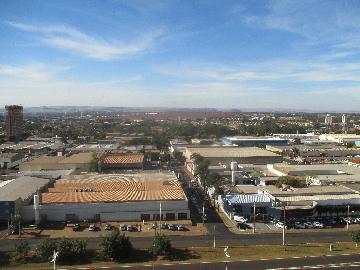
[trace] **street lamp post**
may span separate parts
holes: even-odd
[[[256,221],[256,207],[255,202],[254,200],[253,209],[253,231],[254,235],[256,231],[255,225]]]
[[[161,227],[162,213],[162,209],[161,200],[160,202],[160,211],[159,215],[160,213],[159,218],[159,231],[161,235]]]
[[[227,245],[224,249],[224,253],[226,257],[226,258],[230,258],[231,257],[228,253],[228,247]],[[228,269],[227,265],[228,261],[225,261],[225,270],[229,270]]]
[[[216,248],[216,225],[214,225],[214,236],[213,247]]]
[[[282,241],[282,245],[285,246],[285,238],[286,222],[286,213],[285,204],[283,204],[283,230]]]
[[[348,226],[346,226],[347,230],[349,230],[350,216],[350,206],[348,203],[347,208],[347,221],[346,225]]]
[[[53,269],[56,270],[56,260],[58,256],[58,252],[56,252],[55,249],[52,257],[52,260],[49,262],[53,262]]]

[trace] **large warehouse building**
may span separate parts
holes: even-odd
[[[43,221],[78,221],[86,219],[96,221],[128,221],[159,220],[160,213],[160,202],[162,209],[162,220],[167,220],[190,219],[190,213],[188,207],[188,201],[180,183],[174,175],[169,173],[153,172],[149,173],[119,174],[87,174],[66,176],[55,183],[53,188],[49,188],[47,192],[40,195],[40,205],[34,208],[39,209],[39,215]],[[35,211],[33,206],[28,206],[23,208],[23,218],[29,221],[34,220],[35,216]]]
[[[271,164],[275,163],[282,162],[282,157],[279,155],[269,151],[256,147],[187,147],[185,154],[186,159],[189,161],[191,160],[193,154],[198,154],[207,159],[211,162],[211,165],[217,165],[221,163],[228,165],[233,161],[235,161],[241,164]]]

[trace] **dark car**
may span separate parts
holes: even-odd
[[[81,228],[80,224],[75,224],[73,227],[73,231],[79,231]]]
[[[127,227],[127,231],[132,232],[136,232],[138,230],[136,226],[130,225],[128,226]]]
[[[161,229],[164,230],[168,229],[168,224],[164,223],[163,222],[160,226]]]
[[[251,226],[247,225],[249,224],[243,223],[237,223],[237,228],[240,230],[244,230],[251,229]]]
[[[176,225],[170,224],[168,224],[168,229],[171,230],[176,230],[178,229],[174,226]]]

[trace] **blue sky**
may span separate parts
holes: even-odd
[[[26,106],[59,105],[181,107],[277,109],[340,111],[360,110],[360,1],[319,1],[296,0],[290,1],[193,1],[105,0],[93,1],[1,0],[0,5],[0,106],[7,104],[22,104]]]

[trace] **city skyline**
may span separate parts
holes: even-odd
[[[360,100],[360,64],[359,49],[360,35],[358,31],[360,4],[356,1],[306,1],[259,1],[256,5],[250,1],[183,2],[179,1],[114,1],[63,1],[59,2],[37,1],[1,1],[0,6],[0,50],[0,80],[1,108],[6,104],[21,104],[25,107],[66,105],[79,106],[152,107],[253,109],[284,109],[318,111],[357,111]]]

